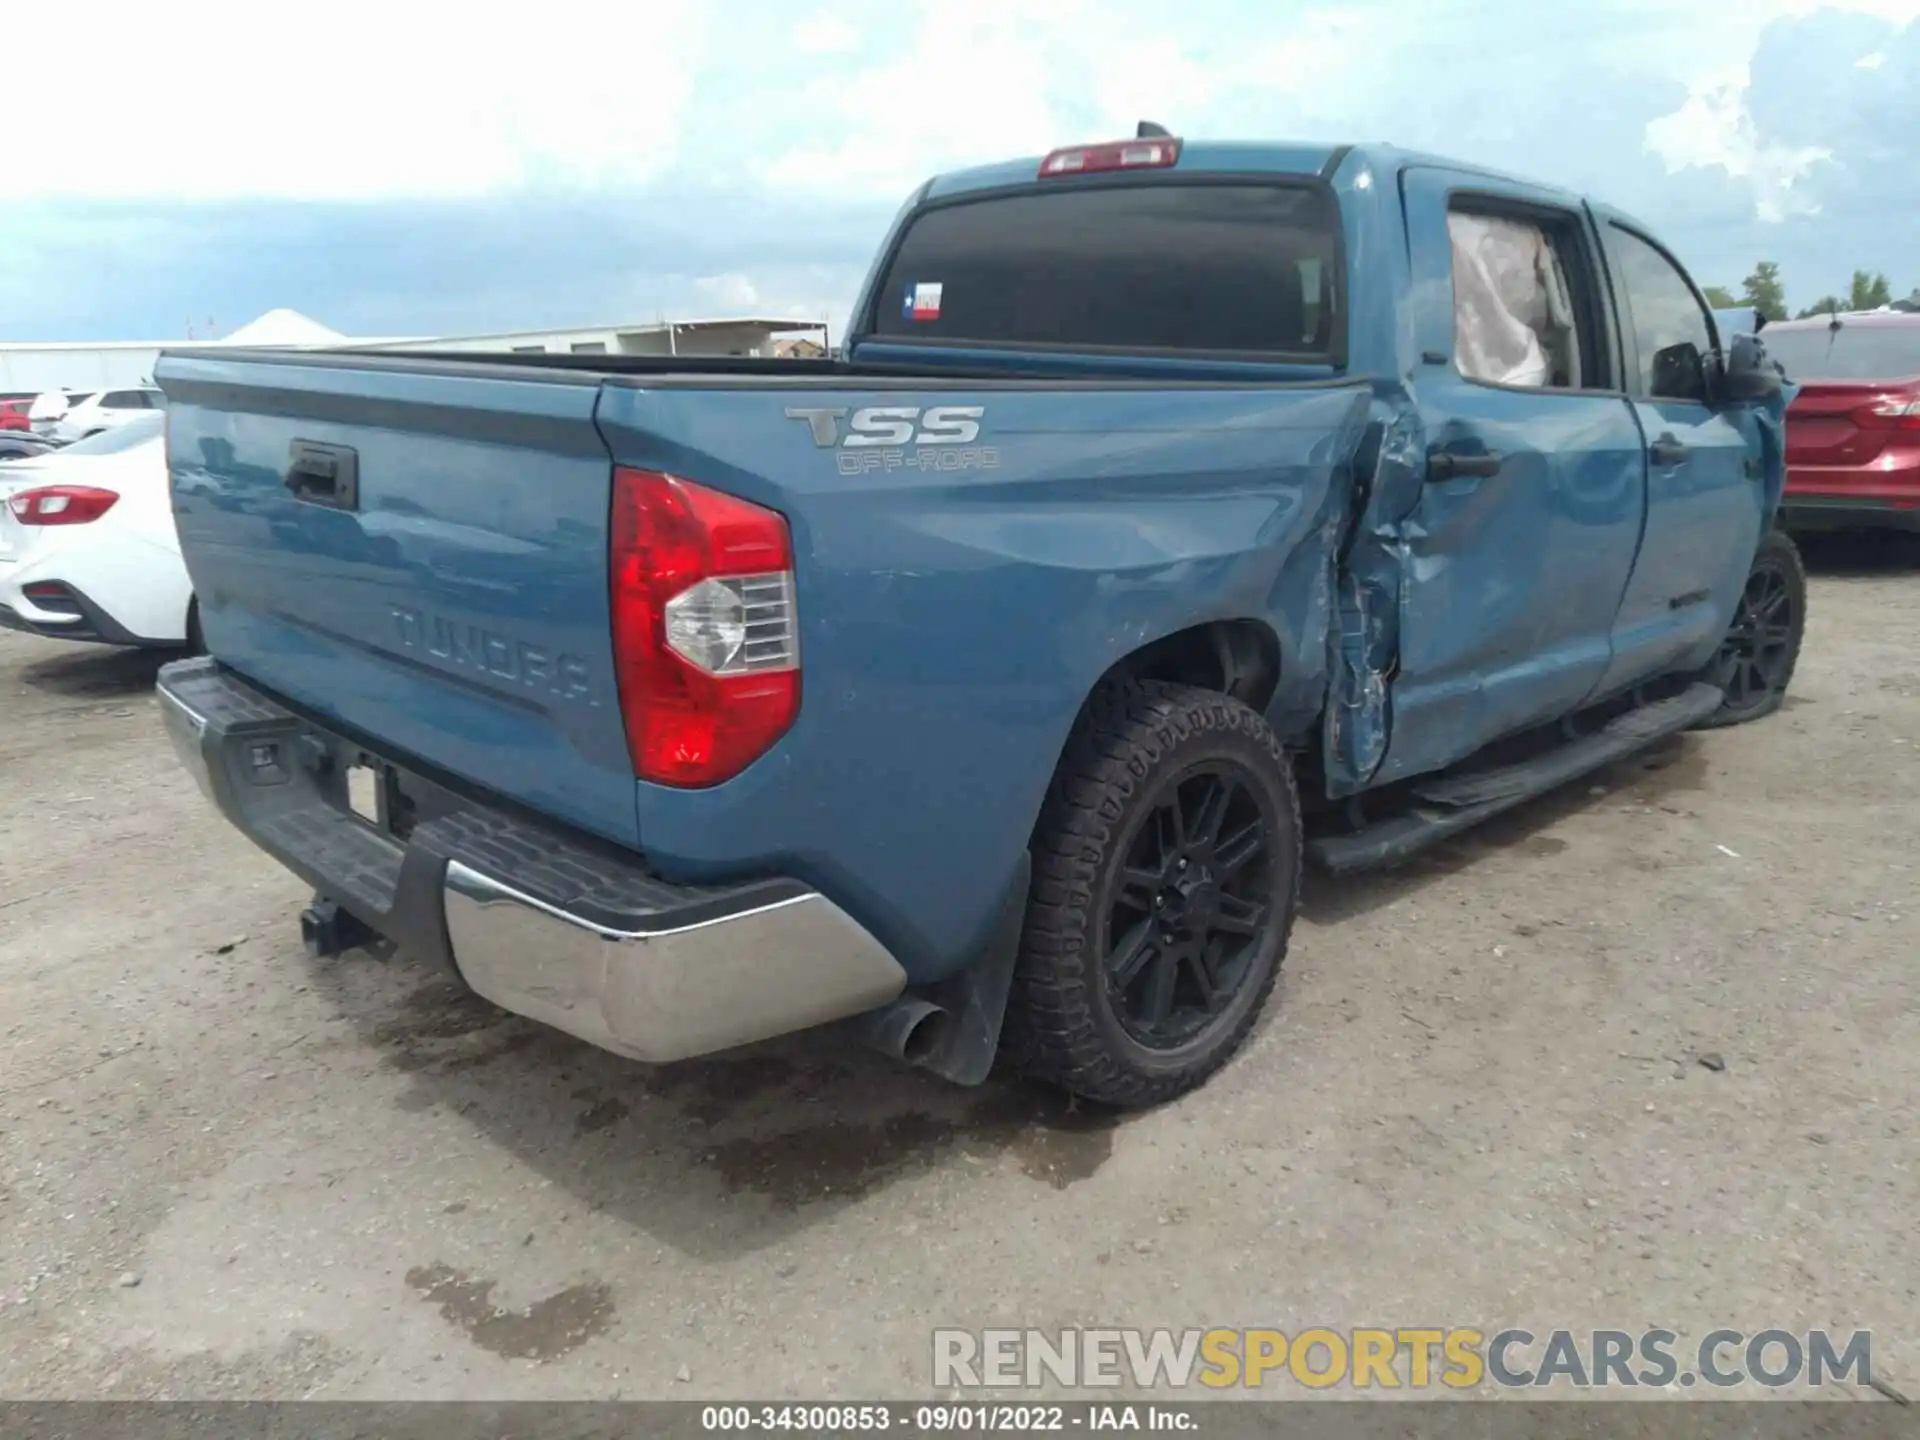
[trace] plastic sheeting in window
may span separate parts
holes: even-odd
[[[1572,305],[1563,274],[1548,237],[1538,226],[1521,221],[1455,212],[1449,216],[1455,292],[1456,363],[1462,375],[1472,379],[1514,386],[1578,385],[1577,352],[1572,342]]]

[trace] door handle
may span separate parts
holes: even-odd
[[[344,510],[357,509],[357,452],[350,447],[296,440],[291,442],[289,463],[283,483],[297,501]]]
[[[1461,478],[1491,478],[1498,474],[1504,462],[1504,457],[1498,453],[1489,451],[1476,454],[1460,454],[1436,450],[1429,457],[1427,471],[1428,482],[1438,482]]]
[[[1663,467],[1679,465],[1687,459],[1690,453],[1689,447],[1669,433],[1661,436],[1652,442],[1649,448],[1649,456],[1655,464]]]

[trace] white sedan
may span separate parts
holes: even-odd
[[[69,406],[52,424],[48,432],[53,438],[65,442],[77,441],[126,424],[139,421],[164,408],[164,394],[155,387],[138,387],[122,390],[100,391],[74,397]]]
[[[43,636],[127,646],[197,648],[198,639],[191,584],[181,557],[170,501],[164,439],[165,414],[153,412],[49,455],[0,463],[0,626]]]

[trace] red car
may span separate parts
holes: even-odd
[[[1782,518],[1788,529],[1895,528],[1920,532],[1920,314],[1878,311],[1769,323],[1760,334],[1768,353],[1801,388],[1787,413],[1787,472]]]
[[[30,405],[29,400],[0,400],[0,431],[18,430],[29,431],[31,427],[28,413]]]

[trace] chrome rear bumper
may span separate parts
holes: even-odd
[[[455,965],[474,991],[503,1008],[561,1029],[600,1047],[646,1061],[663,1062],[699,1055],[845,1018],[895,999],[905,987],[905,972],[867,932],[824,896],[808,892],[703,920],[650,931],[612,931],[541,901],[453,860],[444,881],[445,918]]]
[[[158,693],[168,733],[183,765],[229,821],[290,869],[385,937],[448,963],[476,993],[500,1006],[614,1052],[653,1063],[705,1054],[850,1017],[887,1003],[905,990],[906,973],[884,946],[832,901],[794,880],[773,880],[732,887],[673,886],[604,845],[471,804],[416,826],[405,840],[372,827],[346,807],[344,771],[367,752],[285,708],[205,659],[165,667]]]

